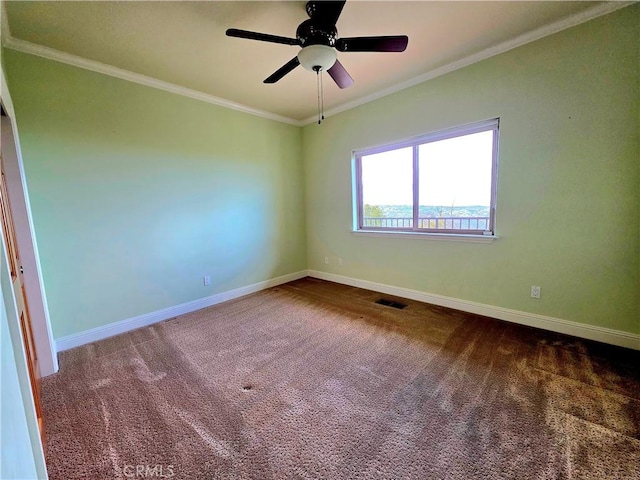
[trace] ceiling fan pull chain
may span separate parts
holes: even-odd
[[[318,123],[320,126],[321,122],[321,98],[320,77],[320,69],[318,68],[313,68],[316,72],[317,76],[317,99],[318,119]]]
[[[320,81],[321,101],[321,120],[324,120],[324,99],[323,80],[323,74],[322,76],[323,71],[321,69],[320,74]]]

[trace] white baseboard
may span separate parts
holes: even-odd
[[[546,316],[463,300],[445,296],[353,278],[314,270],[308,270],[308,276],[320,279],[370,290],[468,312],[529,326],[628,348],[640,350],[640,335],[622,331]]]
[[[633,349],[640,350],[640,335],[627,332],[500,307],[374,282],[313,270],[305,270],[275,278],[160,310],[152,312],[56,339],[56,348],[58,352],[73,348],[152,324],[161,321],[263,290],[308,276],[334,282],[446,307],[547,330]]]
[[[306,270],[304,270],[224,292],[200,299],[134,317],[56,339],[56,348],[58,352],[73,348],[126,332],[171,318],[253,293],[308,276]]]

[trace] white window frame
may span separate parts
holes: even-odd
[[[355,193],[354,224],[354,233],[379,234],[385,236],[389,235],[443,237],[459,238],[464,237],[474,237],[495,238],[498,161],[499,133],[499,118],[493,119],[455,127],[430,133],[402,141],[376,147],[357,150],[353,152],[353,167]],[[447,139],[469,135],[486,131],[493,131],[492,171],[491,176],[491,195],[489,213],[489,224],[487,230],[472,229],[418,228],[419,206],[419,156],[418,151],[420,145]],[[364,212],[362,174],[362,157],[404,148],[413,147],[413,226],[404,228],[396,227],[372,227],[363,225]]]

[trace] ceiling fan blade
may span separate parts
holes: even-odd
[[[354,81],[341,63],[337,59],[333,66],[327,70],[328,73],[338,86],[342,89],[346,88],[352,85]]]
[[[336,41],[336,50],[343,52],[403,52],[406,48],[408,44],[408,37],[403,35],[398,36],[386,36],[360,37],[342,38]]]
[[[307,13],[314,21],[320,24],[335,26],[346,2],[346,0],[342,1],[324,1],[317,0],[308,2],[307,7]]]
[[[267,42],[284,44],[289,45],[300,45],[299,39],[297,39],[266,34],[231,28],[226,31],[226,36],[262,41]]]
[[[299,65],[300,65],[298,58],[296,56],[288,62],[266,79],[262,82],[270,84],[275,83],[287,74],[289,73]]]

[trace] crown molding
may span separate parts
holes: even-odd
[[[419,84],[508,51],[599,17],[613,12],[638,2],[636,1],[613,1],[602,3],[578,13],[526,33],[507,41],[446,65],[424,73],[407,81],[400,83],[372,94],[325,111],[324,116],[328,117],[349,110],[373,101]],[[317,122],[317,115],[306,119],[301,122],[304,126]]]
[[[6,48],[37,56],[158,89],[197,100],[272,120],[297,126],[303,126],[314,123],[318,120],[315,115],[302,121],[261,110],[188,88],[106,64],[13,37],[9,27],[4,0],[2,3],[1,9],[2,23],[2,44]],[[599,17],[637,3],[637,1],[610,1],[598,4],[590,8],[507,41],[446,65],[424,73],[418,76],[372,94],[325,111],[325,118],[365,104],[473,64]]]
[[[64,52],[55,49],[12,37],[9,32],[3,40],[3,45],[9,49],[37,56],[91,71],[136,83],[208,103],[272,120],[297,126],[304,125],[300,121],[250,107],[208,94],[127,70]]]

